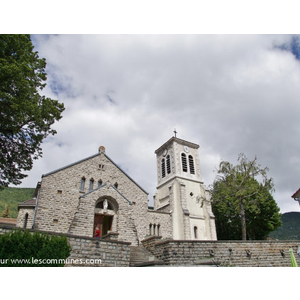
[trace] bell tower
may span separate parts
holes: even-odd
[[[154,209],[158,211],[170,213],[172,220],[173,239],[192,240],[216,240],[216,234],[214,218],[211,208],[210,199],[210,195],[207,189],[203,184],[200,168],[200,164],[198,152],[199,146],[194,143],[177,138],[175,130],[175,137],[171,138],[155,151],[157,159],[157,191],[154,197]]]

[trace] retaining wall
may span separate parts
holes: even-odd
[[[159,259],[164,261],[168,265],[177,265],[188,266],[202,264],[201,260],[205,260],[209,259],[217,265],[224,266],[257,267],[291,267],[289,249],[292,248],[297,261],[299,265],[297,250],[300,245],[300,241],[225,241],[197,241],[175,240],[166,240],[162,241],[159,237],[151,237],[142,241],[142,244]]]
[[[65,234],[69,242],[72,249],[71,253],[67,260],[67,262],[65,266],[69,267],[73,266],[92,267],[129,267],[130,257],[130,247],[129,247],[131,243],[112,240],[110,235],[106,240],[70,235]],[[0,234],[11,232],[13,229],[7,226],[0,226]],[[51,234],[60,235],[56,233],[43,231],[38,232],[45,232]],[[37,230],[29,230],[33,232]]]
[[[142,241],[143,246],[146,248],[160,260],[164,261],[166,265],[173,265],[188,266],[201,265],[205,261],[209,260],[220,266],[259,267],[291,267],[289,249],[292,248],[297,261],[299,265],[297,251],[300,246],[300,241],[198,241],[176,240],[161,240],[161,237],[153,236]],[[116,241],[117,234],[113,233],[100,240],[97,239],[71,235],[65,235],[70,243],[72,250],[67,262],[66,266],[70,266],[129,267],[130,259],[130,243],[126,242]],[[0,234],[14,230],[8,226],[0,226]],[[45,233],[60,235],[50,231]]]

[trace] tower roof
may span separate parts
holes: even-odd
[[[185,146],[186,146],[197,149],[199,148],[199,145],[191,142],[180,139],[176,137],[172,137],[155,151],[155,154],[157,154],[167,147],[168,146],[174,142],[176,142]]]

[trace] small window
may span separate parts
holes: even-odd
[[[85,182],[85,178],[83,176],[81,180],[80,191],[84,191]]]
[[[89,191],[92,191],[93,189],[94,181],[95,180],[91,179],[89,185]]]
[[[197,239],[198,237],[197,226],[194,226],[194,238]]]
[[[160,234],[160,224],[158,224],[157,227],[157,236],[161,235]]]
[[[194,163],[193,156],[191,155],[190,154],[188,158],[189,160],[189,164],[190,172],[191,174],[195,174]]]
[[[100,179],[98,182],[98,187],[100,187],[103,183],[104,182]]]
[[[167,167],[167,173],[170,174],[171,172],[170,157],[170,155],[168,155],[166,159]]]
[[[187,172],[187,159],[185,153],[183,153],[181,154],[182,160],[182,168],[183,172]]]
[[[149,227],[149,235],[152,235],[152,224],[150,222]]]
[[[163,179],[166,175],[165,170],[165,159],[163,158],[161,162],[162,177]]]
[[[24,222],[23,229],[26,229],[27,228],[28,218],[29,214],[27,213],[26,212]]]
[[[117,190],[118,186],[118,184],[119,183],[115,182],[114,186]]]

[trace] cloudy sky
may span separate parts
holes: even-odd
[[[64,35],[32,35],[32,41],[39,56],[46,58],[48,79],[44,94],[65,104],[66,109],[61,120],[54,127],[58,133],[43,142],[43,157],[38,160],[23,182],[22,187],[34,187],[43,174],[96,153],[100,145],[105,146],[107,155],[111,158],[149,193],[150,205],[156,189],[156,159],[154,151],[171,138],[176,127],[178,138],[200,144],[199,153],[203,180],[206,185],[212,184],[216,175],[215,170],[221,160],[227,160],[236,165],[239,152],[243,152],[250,160],[257,156],[260,165],[269,167],[269,176],[273,177],[276,191],[273,195],[282,212],[299,211],[299,205],[290,197],[300,186],[300,144],[298,139],[300,134],[300,37],[291,35],[123,35],[68,34]]]

